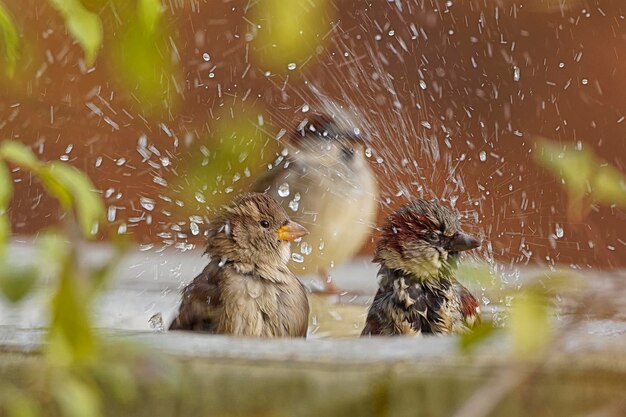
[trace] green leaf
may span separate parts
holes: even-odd
[[[94,186],[88,177],[76,168],[60,163],[53,162],[43,167],[40,172],[42,179],[46,178],[45,182],[50,192],[55,194],[59,198],[67,198],[65,192],[69,193],[70,199],[73,203],[84,236],[89,237],[93,236],[97,230],[97,226],[99,222],[104,216],[105,210],[101,199],[98,193],[94,191]]]
[[[19,53],[19,38],[18,33],[11,17],[8,11],[4,5],[0,2],[0,38],[3,42],[2,49],[4,53],[4,59],[6,63],[6,72],[9,77],[13,77]]]
[[[4,263],[0,269],[0,291],[2,292],[6,299],[13,303],[16,303],[20,301],[31,292],[37,280],[37,270],[33,267],[19,267]]]
[[[102,415],[102,405],[98,390],[94,387],[73,376],[67,375],[63,378],[61,378],[52,386],[54,397],[61,410],[64,417],[97,417]]]
[[[71,274],[68,260],[66,260],[65,265],[62,271],[58,286],[54,294],[51,307],[52,319],[48,336],[49,340],[46,349],[51,360],[63,363],[81,362],[92,358],[96,351],[96,340],[91,324],[89,306],[89,298],[85,296],[79,283]]]
[[[550,341],[552,333],[551,316],[546,297],[533,291],[527,291],[516,296],[511,307],[510,324],[510,330],[513,342],[514,351],[520,355],[525,357],[532,356],[539,353]]]
[[[595,200],[606,205],[616,204],[622,207],[626,207],[626,176],[611,165],[606,165],[599,168],[595,177],[592,188],[592,195]]]
[[[11,227],[10,220],[6,212],[0,212],[0,257],[4,255],[5,247],[6,243],[7,243],[11,233]]]
[[[5,163],[0,160],[0,215],[5,211],[12,196],[13,186],[13,182],[8,168]]]
[[[137,13],[145,31],[150,34],[152,34],[163,12],[161,0],[139,0]]]
[[[77,40],[84,52],[86,61],[89,66],[93,65],[99,49],[101,46],[103,38],[103,30],[101,21],[98,15],[86,9],[80,0],[50,0],[53,5],[61,14],[65,20],[65,23],[71,35]]]
[[[473,327],[470,331],[463,333],[459,336],[459,346],[463,352],[467,353],[471,352],[474,348],[482,342],[486,340],[494,334],[497,329],[492,322],[488,321],[484,321]]]
[[[8,140],[2,142],[0,145],[0,157],[21,167],[36,171],[40,164],[31,149],[27,146],[17,141]]]
[[[37,417],[41,415],[39,407],[35,398],[29,396],[27,392],[11,386],[0,385],[0,410],[4,410],[7,414],[1,414],[10,417]]]
[[[460,278],[464,282],[469,282],[474,281],[479,283],[484,286],[492,286],[495,278],[490,269],[488,264],[481,262],[467,262],[465,263],[461,263],[457,268],[456,276]]]

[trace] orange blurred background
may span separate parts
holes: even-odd
[[[130,234],[139,242],[182,247],[202,240],[188,233],[190,216],[207,216],[209,209],[246,187],[248,176],[263,170],[280,150],[280,129],[292,129],[303,116],[303,105],[314,105],[322,96],[359,108],[374,151],[371,159],[382,185],[381,216],[410,196],[441,197],[465,214],[468,226],[490,242],[483,250],[504,263],[571,264],[582,268],[626,266],[626,212],[615,206],[594,206],[582,221],[567,216],[567,194],[562,182],[534,162],[535,137],[551,138],[569,149],[586,149],[624,173],[626,142],[626,6],[622,0],[558,0],[354,1],[269,2],[184,0],[167,2],[151,47],[136,42],[131,24],[135,2],[90,0],[83,3],[103,20],[104,41],[93,68],[85,64],[80,46],[69,35],[60,14],[42,0],[4,0],[21,34],[22,53],[13,79],[4,75],[0,83],[0,136],[30,144],[44,160],[62,159],[87,172],[105,198],[111,230]],[[14,233],[32,234],[58,221],[59,209],[26,174],[16,171],[16,192],[10,212]]]

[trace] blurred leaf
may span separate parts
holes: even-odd
[[[13,303],[20,301],[31,292],[37,279],[37,272],[35,268],[31,266],[26,267],[22,266],[18,267],[4,262],[0,268],[0,289],[7,300]]]
[[[465,282],[469,282],[473,281],[478,283],[483,286],[492,286],[494,282],[494,276],[491,271],[488,264],[481,262],[467,262],[458,264],[456,276]]]
[[[551,317],[546,298],[544,296],[532,291],[526,291],[516,296],[511,307],[510,324],[510,330],[513,341],[514,351],[520,355],[526,357],[539,353],[541,349],[549,343],[552,334]]]
[[[616,204],[622,207],[626,207],[626,176],[614,167],[609,165],[606,165],[599,168],[592,187],[593,196],[596,201],[607,205]]]
[[[19,38],[18,33],[11,17],[8,11],[2,2],[0,2],[0,38],[3,42],[2,49],[4,55],[4,59],[6,63],[6,74],[9,78],[13,78],[18,57],[19,43]]]
[[[0,410],[4,410],[6,414],[0,414],[7,417],[37,417],[41,415],[39,407],[35,398],[31,397],[28,393],[20,389],[10,386],[0,385]]]
[[[473,327],[471,331],[460,334],[459,339],[459,346],[463,352],[467,353],[471,352],[474,348],[487,339],[492,336],[497,329],[491,321],[484,321]]]
[[[139,396],[137,382],[128,364],[121,361],[119,356],[117,361],[97,362],[93,370],[96,378],[105,390],[109,391],[117,402],[124,404],[130,404],[136,401]]]
[[[163,8],[161,0],[138,0],[138,9],[137,13],[145,31],[151,35],[154,31],[156,26],[163,12]]]
[[[4,257],[5,246],[10,236],[11,232],[11,226],[9,218],[6,212],[0,212],[0,260],[3,255]]]
[[[50,0],[53,5],[61,14],[70,33],[79,43],[85,54],[85,59],[88,65],[92,66],[102,43],[103,35],[103,30],[101,21],[98,15],[86,9],[80,0]]]
[[[89,237],[94,235],[97,230],[96,227],[101,219],[104,217],[105,210],[101,199],[98,193],[94,191],[95,188],[89,178],[84,173],[73,167],[59,163],[52,163],[43,167],[40,172],[41,176],[45,176],[48,178],[47,185],[55,186],[60,185],[58,189],[54,188],[55,193],[65,189],[70,193],[82,231],[84,236]]]
[[[64,378],[60,378],[53,386],[53,391],[54,397],[61,410],[64,417],[97,417],[102,415],[102,409],[101,400],[97,389],[75,377],[66,374]]]
[[[266,154],[273,157],[277,149],[275,141],[269,140],[258,128],[256,123],[259,112],[255,107],[241,107],[233,119],[227,110],[217,116],[218,122],[211,133],[199,139],[190,152],[190,157],[182,162],[180,175],[172,188],[177,194],[172,196],[184,202],[183,211],[185,215],[195,215],[200,210],[204,211],[206,206],[217,207],[228,202],[239,190],[246,189],[251,178],[264,169],[263,164]]]
[[[4,210],[6,210],[8,204],[11,198],[13,189],[13,182],[9,172],[8,168],[5,163],[0,160],[0,214],[2,214]]]
[[[8,140],[2,142],[0,145],[0,158],[1,158],[20,166],[20,167],[27,168],[36,172],[40,163],[39,162],[29,147],[17,141]]]
[[[538,163],[550,170],[557,179],[562,179],[568,196],[568,214],[571,221],[580,221],[589,210],[590,204],[594,201],[606,205],[617,204],[621,206],[626,206],[626,176],[614,167],[610,165],[603,165],[593,152],[586,150],[576,150],[566,149],[546,139],[541,138],[537,142],[539,146],[534,156]]]
[[[267,0],[256,3],[252,9],[252,15],[249,20],[255,23],[249,28],[254,33],[259,31],[254,43],[253,52],[261,59],[262,63],[275,71],[286,72],[290,63],[294,63],[299,67],[315,53],[317,46],[321,44],[330,28],[330,24],[334,19],[335,8],[331,6],[330,0]]]
[[[89,309],[90,299],[84,295],[81,286],[72,273],[70,262],[68,258],[64,263],[58,285],[52,298],[51,311],[52,315],[49,333],[48,354],[57,361],[68,362],[82,361],[92,358],[96,350],[96,340],[91,325],[91,317]]]
[[[112,71],[119,76],[115,79],[132,95],[133,99],[138,101],[141,107],[141,111],[155,118],[160,118],[166,113],[173,113],[179,104],[182,85],[181,69],[178,63],[178,57],[172,50],[169,39],[170,35],[157,26],[153,33],[146,32],[140,24],[131,24],[112,40],[112,46],[109,50],[109,64]]]

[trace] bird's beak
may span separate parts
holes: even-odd
[[[481,243],[478,239],[468,234],[461,232],[454,235],[449,243],[448,248],[449,252],[457,252],[469,250],[480,247]]]
[[[282,241],[292,241],[307,234],[308,234],[308,230],[301,225],[293,221],[289,221],[277,230],[278,239]]]

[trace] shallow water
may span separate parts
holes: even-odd
[[[96,308],[96,322],[99,327],[109,330],[140,331],[158,331],[158,326],[150,323],[150,318],[160,313],[165,327],[171,321],[178,307],[180,289],[202,270],[207,261],[199,252],[191,251],[182,253],[173,251],[159,253],[135,250],[126,256],[98,301]],[[336,269],[333,275],[336,285],[346,292],[339,295],[310,294],[311,314],[309,339],[331,338],[357,338],[363,327],[367,309],[376,290],[376,266],[364,258],[359,258],[348,264]],[[608,273],[596,273],[586,275],[600,294],[606,294],[606,299],[620,300],[610,308],[600,309],[594,304],[572,316],[574,310],[578,311],[576,302],[570,297],[557,297],[557,307],[556,323],[565,323],[572,319],[582,319],[576,330],[584,335],[607,336],[626,334],[626,291],[624,287],[624,271]],[[46,322],[46,298],[51,288],[44,282],[40,282],[36,290],[25,300],[16,306],[0,300],[0,326],[17,329],[41,328]],[[501,323],[507,314],[507,307],[498,301],[498,288],[482,293],[474,289],[475,293],[490,303],[481,307],[485,318],[496,318],[496,322]],[[13,244],[10,249],[15,258],[24,260],[33,259],[33,247],[29,244]],[[107,247],[94,246],[87,253],[88,262],[98,263],[106,258]],[[303,281],[310,287],[319,287],[321,283],[311,284],[314,277],[304,277]]]

